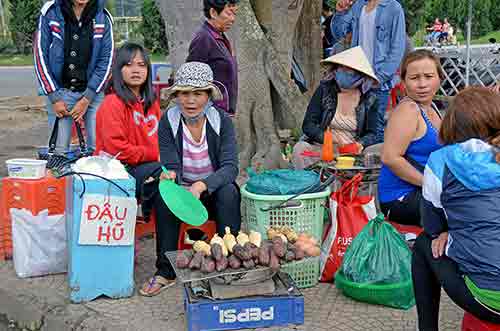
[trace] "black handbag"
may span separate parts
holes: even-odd
[[[58,154],[55,152],[58,134],[59,118],[57,117],[55,121],[54,125],[49,141],[49,147],[47,153],[39,153],[39,159],[46,160],[48,161],[46,167],[47,169],[56,170],[60,172],[67,166],[76,161],[80,158],[88,156],[91,154],[88,150],[82,131],[80,124],[77,122],[75,122],[76,129],[79,141],[79,152],[76,156],[70,157],[64,154]]]

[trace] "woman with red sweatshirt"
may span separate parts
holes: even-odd
[[[136,180],[136,196],[143,201],[143,212],[147,212],[144,207],[144,199],[147,194],[143,189],[144,183],[152,176],[160,172],[158,137],[158,130],[160,115],[160,107],[152,86],[151,67],[149,57],[141,45],[127,43],[118,50],[112,70],[112,78],[108,87],[108,92],[97,113],[96,126],[96,156],[102,151],[113,156],[117,155],[117,159],[126,165],[127,170]]]

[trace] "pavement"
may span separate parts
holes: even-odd
[[[177,285],[166,290],[156,297],[150,298],[139,296],[136,292],[131,298],[115,300],[102,298],[83,304],[71,304],[65,274],[25,279],[17,278],[11,261],[0,263],[0,330],[19,331],[23,330],[38,331],[88,330],[111,331],[142,331],[155,330],[182,331],[186,330],[181,286]],[[315,287],[302,290],[305,301],[305,325],[294,325],[252,330],[286,331],[340,331],[353,330],[414,331],[416,327],[416,315],[415,308],[405,311],[379,306],[356,302],[342,295],[333,284],[321,283]],[[139,252],[137,256],[135,268],[135,287],[140,287],[154,271],[155,255],[154,242],[153,238],[144,238],[139,243]],[[444,295],[442,301],[440,331],[459,331],[463,313]]]

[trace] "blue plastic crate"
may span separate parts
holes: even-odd
[[[299,325],[304,323],[304,299],[302,295],[270,296],[260,296],[244,298],[223,300],[213,300],[205,299],[191,303],[189,299],[189,288],[185,285],[184,292],[185,315],[188,331],[204,331],[233,330],[251,328],[263,328],[275,326],[283,326],[291,324],[295,324]]]
[[[112,196],[126,197],[125,193],[106,181],[96,178],[85,178],[85,186],[78,176],[70,176],[66,186],[66,226],[68,245],[68,280],[70,291],[70,300],[76,303],[90,301],[102,295],[112,298],[119,298],[130,297],[134,290],[134,246],[112,246],[80,245],[78,241],[80,230],[80,223],[82,208],[81,192],[85,189],[85,194],[99,194],[106,193]],[[135,198],[135,179],[129,176],[129,179],[112,180],[126,190],[131,197]]]

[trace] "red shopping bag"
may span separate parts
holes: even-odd
[[[373,196],[359,196],[358,193],[359,186],[362,179],[362,174],[358,174],[350,180],[344,183],[339,190],[331,194],[330,199],[330,204],[331,222],[327,227],[322,243],[320,260],[321,266],[321,272],[320,281],[325,282],[331,282],[337,270],[341,265],[345,251],[352,241],[368,222],[371,219],[375,218],[377,214],[375,204],[375,200]]]

